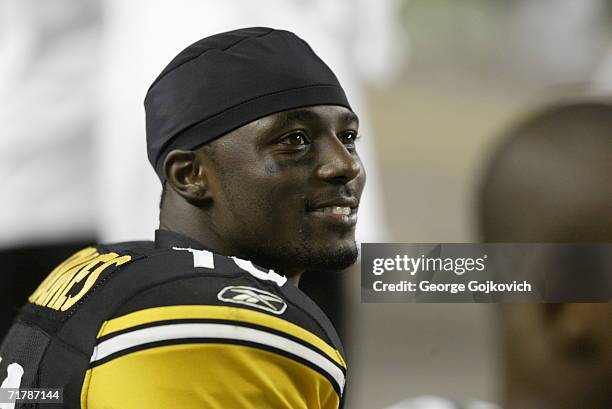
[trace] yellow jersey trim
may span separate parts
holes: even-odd
[[[338,350],[335,349],[316,335],[305,329],[283,319],[259,312],[237,307],[200,305],[176,305],[174,306],[155,307],[134,312],[105,322],[102,326],[97,336],[99,338],[138,326],[162,321],[188,319],[218,319],[249,323],[272,329],[290,335],[306,342],[321,351],[340,366],[346,370],[346,364]]]
[[[164,346],[134,352],[88,370],[81,395],[81,408],[95,409],[113,407],[143,408],[148,407],[179,407],[185,409],[209,408],[214,409],[236,408],[255,409],[270,407],[281,409],[338,409],[340,397],[326,378],[315,370],[282,355],[246,346],[218,344],[181,344]]]

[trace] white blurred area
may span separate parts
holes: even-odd
[[[0,249],[27,245],[93,237],[96,230],[96,209],[91,206],[98,194],[93,182],[95,172],[92,162],[93,131],[97,112],[93,102],[97,97],[97,81],[100,63],[97,51],[101,34],[100,10],[96,1],[82,2],[71,0],[36,1],[32,0],[3,0],[0,4],[0,188]]]

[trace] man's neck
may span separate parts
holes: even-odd
[[[162,230],[175,233],[184,236],[192,241],[199,243],[201,248],[206,249],[218,254],[226,256],[235,256],[250,261],[249,257],[223,248],[222,246],[214,246],[215,240],[208,240],[200,234],[192,234],[188,231],[183,230],[178,226],[176,226],[172,223],[168,223],[161,219],[159,229]],[[287,276],[287,281],[297,287],[298,287],[301,276],[304,271],[289,272],[291,271],[276,271],[276,273]]]

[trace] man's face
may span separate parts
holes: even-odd
[[[339,270],[356,262],[357,248],[354,237],[358,205],[365,182],[365,173],[356,150],[358,118],[345,107],[322,105],[291,110],[271,115],[250,123],[216,140],[197,154],[207,155],[210,166],[207,176],[213,199],[210,215],[214,231],[236,255],[249,259],[259,265],[290,274],[308,269]]]

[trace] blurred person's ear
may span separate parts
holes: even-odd
[[[612,306],[608,304],[541,304],[507,304],[501,306],[504,333],[505,392],[508,407],[537,407],[594,409],[609,408],[612,401],[609,388],[612,381]],[[525,405],[536,402],[536,406]]]
[[[532,360],[545,359],[552,359],[571,364],[576,361],[583,362],[602,358],[605,354],[612,355],[609,350],[612,346],[612,307],[608,304],[543,304],[534,304],[508,305],[503,306],[504,322],[512,343],[509,348],[524,356],[529,356]]]
[[[583,362],[602,359],[604,355],[610,352],[606,350],[612,346],[612,332],[611,328],[612,320],[612,310],[608,304],[541,304],[547,322],[545,326],[547,331],[548,343],[552,348],[556,348],[556,353],[571,361]]]

